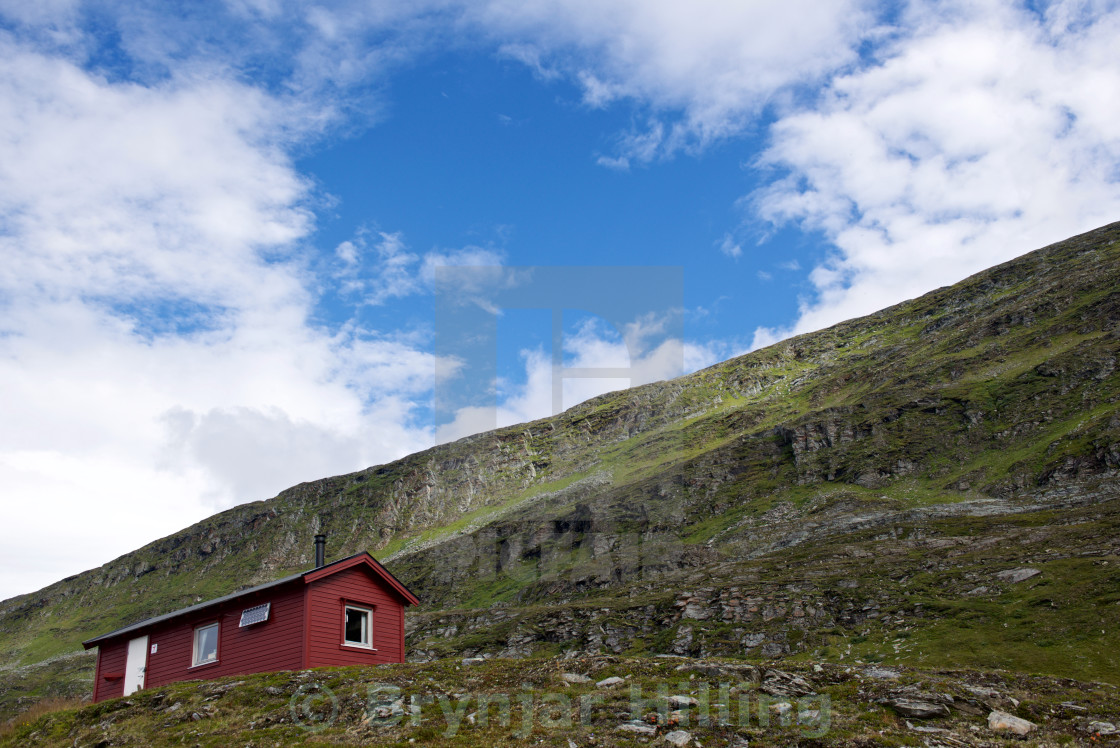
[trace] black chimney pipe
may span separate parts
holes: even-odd
[[[315,568],[319,568],[325,565],[325,552],[326,534],[318,534],[314,536],[315,552]]]

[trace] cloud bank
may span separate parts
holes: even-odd
[[[1120,97],[1120,60],[1112,51],[1120,30],[1120,12],[1110,3],[1106,12],[1084,3],[1053,3],[1041,15],[1007,3],[912,3],[906,22],[909,33],[879,50],[880,60],[866,68],[836,76],[813,107],[791,112],[772,125],[770,146],[759,161],[786,174],[748,199],[746,208],[775,223],[795,222],[827,237],[836,251],[809,274],[814,293],[802,303],[800,316],[789,328],[757,330],[755,346],[864,314],[953,282],[1029,250],[1120,218]]]
[[[288,485],[405,454],[431,444],[428,432],[409,423],[415,400],[430,388],[431,356],[405,337],[357,329],[323,330],[308,322],[315,296],[303,243],[313,226],[310,183],[294,169],[286,148],[299,122],[269,93],[228,79],[204,77],[145,85],[108,80],[67,60],[0,37],[0,256],[0,391],[4,392],[0,433],[0,480],[7,488],[6,514],[13,528],[39,525],[43,516],[57,518],[71,556],[31,552],[43,539],[23,532],[4,545],[4,562],[39,558],[35,584],[73,573],[75,557],[90,558],[76,535],[111,516],[125,518],[95,558],[129,549],[233,504],[270,496]]]

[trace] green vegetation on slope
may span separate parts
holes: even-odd
[[[685,377],[598,397],[554,417],[463,439],[385,465],[292,487],[271,500],[238,506],[105,565],[2,604],[0,628],[3,673],[76,650],[81,639],[310,566],[310,535],[327,531],[334,558],[367,549],[392,559],[393,572],[420,595],[426,612],[466,609],[484,612],[498,602],[513,609],[586,603],[590,608],[725,578],[721,569],[740,560],[771,564],[782,554],[847,542],[869,522],[926,522],[935,515],[910,516],[915,510],[963,506],[962,512],[1005,514],[1026,501],[1048,502],[1063,514],[1074,507],[1107,501],[1120,465],[1120,291],[1120,225],[1112,225],[1028,255],[912,301],[815,333],[800,336]],[[969,661],[976,646],[953,648],[945,631],[930,625],[922,652],[947,664]],[[647,651],[675,647],[679,624],[656,611],[648,636],[630,639]],[[784,637],[763,644],[782,656],[808,651],[817,639],[787,625]],[[1086,634],[1075,646],[1093,662],[1115,642]],[[866,635],[841,622],[834,637],[881,648],[873,626]],[[617,548],[618,537],[643,538],[644,558],[632,559]],[[491,626],[505,636],[501,648],[519,652],[518,631],[507,622]],[[1056,620],[1077,620],[1090,601],[1073,599]],[[963,609],[929,599],[927,608],[950,621]],[[996,599],[993,610],[1033,610],[1028,602]],[[583,638],[579,648],[614,647]],[[984,627],[975,641],[988,642],[994,631]],[[912,632],[899,653],[921,638]],[[423,622],[411,637],[424,642]],[[643,585],[630,584],[636,568]]]
[[[454,746],[640,746],[681,729],[702,745],[807,746],[925,745],[911,720],[890,704],[902,693],[951,704],[940,717],[912,721],[938,737],[940,744],[1002,746],[1073,744],[1094,739],[1093,721],[1120,720],[1113,689],[1091,684],[971,670],[943,671],[904,668],[882,676],[873,670],[806,663],[778,669],[767,663],[743,664],[723,661],[602,656],[567,659],[494,660],[465,665],[456,660],[372,668],[334,668],[175,684],[86,707],[48,713],[0,735],[0,746],[94,745],[141,746],[321,745]],[[995,708],[1036,724],[1027,741],[989,729],[987,715]],[[681,709],[669,706],[669,697],[695,700]],[[582,677],[586,682],[566,682],[563,675]]]

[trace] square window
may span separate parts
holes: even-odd
[[[196,628],[194,633],[193,666],[208,664],[217,661],[217,654],[219,627],[218,622]]]
[[[344,609],[344,645],[372,648],[371,629],[372,613],[370,609],[346,605]]]

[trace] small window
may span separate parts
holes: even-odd
[[[193,666],[209,664],[217,661],[217,655],[219,627],[218,623],[214,623],[196,628],[194,634],[194,645]]]
[[[370,609],[347,605],[344,609],[344,645],[372,648],[371,629],[372,613]]]
[[[268,620],[270,609],[270,603],[264,603],[264,604],[245,609],[242,613],[239,625],[239,627],[245,627],[260,623]]]

